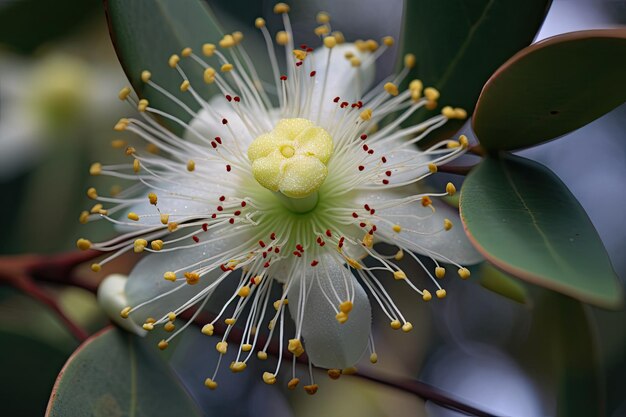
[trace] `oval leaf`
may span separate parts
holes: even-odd
[[[473,119],[473,127],[482,146],[490,150],[511,150],[535,145],[568,133],[589,123],[626,101],[626,29],[579,31],[553,37],[523,49],[498,69],[485,86],[478,101]]]
[[[86,341],[70,358],[59,375],[51,396],[46,416],[127,416],[144,417],[163,415],[174,416],[202,416],[200,412],[179,383],[170,368],[157,356],[153,344],[148,347],[142,339],[115,328],[109,328]]]
[[[142,82],[141,77],[142,70],[149,70],[152,74],[152,80],[174,95],[194,111],[200,108],[189,92],[183,93],[179,88],[183,80],[177,71],[169,67],[168,60],[172,54],[180,54],[183,48],[190,47],[196,52],[201,51],[202,44],[209,42],[216,43],[222,36],[222,31],[212,14],[204,2],[197,0],[179,0],[175,1],[161,0],[105,0],[106,12],[113,44],[126,74],[137,93],[148,100],[153,107],[163,110],[185,121],[190,120],[190,115],[178,105],[159,92]],[[192,84],[202,82],[204,69],[195,63],[182,59],[181,64]],[[208,91],[201,84],[197,91],[206,98]]]
[[[550,4],[549,0],[510,1],[504,0],[472,0],[438,1],[411,0],[404,3],[406,8],[403,35],[403,52],[414,53],[417,59],[417,74],[423,81],[425,85],[432,85],[441,91],[441,105],[448,104],[464,108],[471,113],[484,84],[495,70],[510,57],[531,42],[543,21]],[[451,121],[443,129],[439,129],[433,135],[440,137],[448,137],[461,127],[462,122]],[[415,115],[414,122],[430,117],[425,112]]]
[[[470,173],[463,186],[460,199],[461,218],[469,238],[486,259],[509,274],[568,295],[586,302],[606,307],[619,307],[622,301],[622,291],[605,249],[594,227],[579,203],[557,176],[541,165],[518,156],[505,156],[501,159],[487,158]]]
[[[504,273],[498,270],[488,263],[483,263],[480,270],[480,285],[485,288],[502,296],[522,304],[528,303],[528,296],[527,291],[523,284]]]

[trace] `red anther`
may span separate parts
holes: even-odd
[[[375,225],[372,226],[372,231],[375,232],[377,230],[377,226]]]
[[[328,237],[331,237],[332,235],[331,230],[329,229],[327,229],[326,232],[325,232]]]
[[[232,98],[230,95],[226,94],[225,96],[228,101],[231,102]]]
[[[385,175],[389,177],[392,175],[392,171],[389,170],[385,172]]]
[[[221,270],[224,272],[226,272],[230,270],[227,266],[226,268],[226,265],[222,264],[223,265],[220,265]]]
[[[375,213],[375,209],[371,209],[370,212],[371,215],[374,215]]]
[[[266,246],[266,244],[261,240],[259,240],[258,244],[263,248],[267,247]]]
[[[317,260],[313,260],[310,265],[313,267],[317,266],[319,262]]]
[[[275,253],[278,254],[280,253],[280,250],[277,246],[274,250]]]
[[[217,148],[217,143],[213,141],[211,141],[211,145],[214,149]]]
[[[366,223],[365,222],[361,222],[360,224],[359,222],[359,226],[362,228],[366,227]]]
[[[325,242],[322,241],[319,246],[322,247],[325,245]]]
[[[316,71],[311,71],[310,73],[310,77],[314,77],[316,75]]]
[[[357,108],[358,106],[358,104],[356,103],[352,103],[351,106],[351,108]]]
[[[226,197],[223,195],[219,197],[219,201],[221,202],[225,201]]]
[[[302,65],[302,61],[297,61],[295,65],[298,67]]]
[[[286,75],[282,75],[280,78],[281,81],[285,81],[287,80],[287,76]]]
[[[223,212],[223,207],[222,206],[218,206],[217,209],[217,210],[221,212],[222,210]]]
[[[271,241],[272,240],[275,240],[276,238],[276,233],[274,232],[272,232],[270,236]]]
[[[234,99],[235,102],[240,102],[241,100],[242,99],[238,96],[235,96]]]
[[[230,218],[229,221],[230,224],[234,224],[235,220],[234,218]]]
[[[349,104],[349,103],[344,101],[344,102],[341,103],[340,107],[343,108],[347,107]]]
[[[306,50],[308,46],[305,44],[301,44],[300,47],[301,48],[299,49]]]
[[[300,252],[296,251],[293,251],[293,255],[297,256],[301,256]]]
[[[222,124],[226,125],[227,123],[228,125],[228,120],[225,118],[222,119]]]
[[[370,208],[369,204],[364,204],[364,209],[369,211],[370,209]]]
[[[353,218],[358,218],[358,214],[355,212],[353,212],[352,215]]]
[[[387,179],[383,179],[382,183],[386,185],[390,183],[389,182]]]
[[[247,203],[244,201],[241,202],[241,207],[246,207]]]
[[[333,101],[334,103],[338,103],[340,99],[340,97],[338,96],[334,98]]]
[[[369,146],[366,144],[365,143],[362,147],[363,151],[367,151],[369,150]]]
[[[215,214],[214,212],[211,216],[212,219],[215,219],[217,216],[216,212]]]
[[[297,250],[301,252],[305,251],[304,250],[303,246],[301,244],[297,244],[296,247]]]
[[[362,101],[358,101],[357,103],[359,108],[362,108],[363,104]]]
[[[374,154],[374,150],[373,149],[369,149],[371,150],[368,150],[368,154],[370,154],[370,155]]]
[[[307,54],[308,53],[313,52],[313,48],[309,47],[306,49]]]
[[[371,230],[368,232],[368,234],[373,235],[374,234],[374,230],[373,229],[369,229]]]
[[[359,171],[362,171],[366,168],[362,165],[360,165],[358,168]]]
[[[241,213],[241,211],[240,210],[236,210],[234,213],[235,216],[239,216]]]
[[[386,163],[387,161],[387,159],[384,155],[381,159],[382,163]]]
[[[221,136],[220,138],[219,136],[214,138],[215,140],[218,144],[222,144]]]
[[[318,244],[319,243],[323,240],[322,239],[319,235],[316,240]]]
[[[208,223],[203,223],[202,226],[203,231],[207,232],[208,230],[208,225],[209,227]]]
[[[361,140],[366,140],[368,136],[367,134],[362,134],[360,137]]]
[[[192,239],[194,240],[194,242],[198,243],[200,241],[199,237],[194,235],[193,237],[192,235]]]
[[[262,256],[264,259],[267,258],[267,253],[265,250],[262,254]]]
[[[255,281],[256,277],[257,276],[254,276],[250,277],[250,284],[252,285],[256,285]]]
[[[226,165],[226,171],[229,172],[230,172],[232,168],[231,169],[231,165]]]
[[[342,237],[341,237],[338,243],[338,247],[341,248],[344,244],[344,239],[346,238]]]

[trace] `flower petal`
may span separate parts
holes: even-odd
[[[311,285],[307,286],[307,294],[302,322],[302,335],[304,339],[305,350],[312,363],[320,367],[341,369],[352,366],[358,361],[367,348],[371,327],[371,307],[366,293],[350,271],[329,256],[322,259],[319,265],[314,268],[308,268],[303,282]],[[346,323],[340,324],[336,319],[337,310],[339,302],[334,295],[333,287],[343,302],[347,299],[346,282],[349,286],[354,288],[354,295],[353,308]],[[288,294],[290,313],[297,323],[298,310],[300,310],[299,299],[301,280],[296,279],[291,286]],[[335,307],[330,304],[321,289],[333,300],[338,302]]]

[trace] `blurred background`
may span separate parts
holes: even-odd
[[[111,148],[113,123],[130,111],[117,98],[117,91],[127,83],[111,44],[100,0],[0,0],[0,184],[1,254],[52,253],[73,249],[77,237],[88,234],[96,239],[113,233],[104,223],[79,224],[78,215],[89,202],[84,192],[90,186],[113,188],[117,184],[98,178],[96,183],[87,174],[92,160],[119,160],[119,152]],[[418,304],[401,291],[392,294],[417,330],[407,335],[394,333],[383,320],[373,323],[379,359],[376,369],[387,374],[419,379],[495,414],[517,416],[547,416],[556,414],[556,398],[565,383],[586,388],[578,394],[603,403],[602,415],[626,417],[626,314],[582,306],[562,296],[519,283],[516,301],[490,291],[480,284],[495,270],[477,269],[468,282],[451,281],[446,303]],[[186,332],[169,361],[207,415],[242,416],[450,416],[458,414],[394,389],[348,377],[333,382],[320,374],[321,388],[316,397],[261,383],[258,370],[223,378],[218,396],[202,387],[206,364],[214,363],[214,350],[195,332]],[[566,137],[520,153],[550,167],[568,186],[587,211],[602,238],[621,281],[626,283],[626,186],[626,104]],[[42,416],[57,374],[79,343],[45,305],[0,282],[0,402],[3,416]],[[328,11],[347,39],[399,36],[402,16],[402,0],[291,1],[296,38],[314,45],[312,29],[316,11]],[[626,24],[626,0],[555,0],[537,40],[568,31]],[[49,285],[46,289],[68,316],[92,333],[108,324],[92,293],[78,288]],[[258,9],[241,9],[237,1],[206,0],[227,29],[253,33],[252,22],[259,13],[271,20],[272,1],[258,1]],[[391,53],[377,67],[380,78],[393,69],[395,58]],[[114,268],[121,273],[131,267],[123,260]]]

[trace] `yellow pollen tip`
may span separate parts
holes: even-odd
[[[134,147],[130,146],[128,146],[125,150],[125,155],[130,156],[136,153],[136,149]]]
[[[362,241],[363,245],[368,248],[372,248],[374,244],[374,239],[372,234],[368,233],[366,233],[363,238]]]
[[[330,31],[329,27],[326,25],[323,25],[319,26],[314,29],[314,33],[318,36],[322,36],[327,35]]]
[[[413,326],[410,322],[406,322],[402,327],[402,331],[406,333],[410,332],[413,328]]]
[[[338,312],[335,317],[337,321],[341,324],[343,324],[347,321],[349,317],[348,314],[347,314],[342,311]]]
[[[126,146],[126,142],[123,140],[117,139],[111,141],[111,147],[114,149],[121,149],[125,147]]]
[[[289,35],[284,31],[278,31],[276,35],[276,43],[279,45],[283,46],[288,44],[289,40]]]
[[[141,72],[141,78],[142,82],[146,83],[151,80],[151,75],[152,75],[150,71],[145,70]]]
[[[428,290],[424,289],[422,293],[422,297],[424,301],[430,301],[432,299],[432,295]]]
[[[225,324],[229,326],[231,326],[235,324],[236,320],[235,318],[228,318],[224,320]]]
[[[371,109],[367,108],[361,112],[360,117],[362,120],[367,121],[371,119],[372,115],[373,114]]]
[[[353,303],[350,301],[349,300],[342,302],[339,306],[339,310],[344,313],[347,314],[353,309]]]
[[[231,371],[235,373],[243,372],[246,368],[247,367],[246,363],[239,361],[241,362],[232,362],[230,366]]]
[[[456,192],[456,188],[453,183],[449,182],[448,182],[446,186],[446,193],[451,196],[453,196]]]
[[[337,44],[337,39],[333,36],[328,36],[326,37],[325,37],[323,42],[324,42],[325,47],[330,48],[328,49],[334,48]]]
[[[201,331],[204,335],[211,336],[213,335],[214,331],[214,325],[212,324],[207,324],[202,327]]]
[[[183,57],[187,57],[191,56],[192,52],[192,49],[188,47],[185,47],[181,52],[181,56]]]
[[[330,34],[334,37],[335,37],[337,44],[341,44],[345,43],[345,38],[342,32],[338,31],[334,31]]]
[[[169,222],[167,225],[168,231],[170,232],[174,232],[178,227],[178,223],[174,222]]]
[[[401,270],[397,270],[399,271],[394,271],[393,275],[394,277],[394,279],[399,280],[406,279],[407,277],[405,273]]]
[[[449,149],[458,148],[460,145],[460,143],[456,141],[451,140],[447,142],[446,147]]]
[[[255,19],[255,27],[258,29],[264,28],[266,23],[264,19],[259,17]]]
[[[87,191],[87,195],[90,199],[94,199],[94,200],[98,198],[97,190],[93,187],[90,187]]]
[[[170,57],[168,60],[168,65],[172,68],[176,68],[180,60],[180,58],[178,55],[174,54],[170,56]]]
[[[211,43],[206,43],[202,45],[202,54],[208,57],[214,56],[213,55],[216,49],[216,45]]]
[[[439,91],[433,87],[427,87],[424,91],[424,96],[430,101],[436,101],[439,99],[440,95]]]
[[[436,291],[436,296],[440,299],[442,299],[446,297],[447,293],[445,289],[440,289]]]
[[[219,42],[219,46],[222,48],[229,48],[235,46],[236,44],[235,40],[233,36],[229,34],[226,34]]]
[[[384,45],[389,47],[394,45],[395,41],[393,37],[391,36],[386,36],[382,38],[382,42]]]
[[[378,357],[376,353],[371,353],[369,359],[372,364],[376,364],[378,361]]]
[[[298,385],[300,381],[298,378],[293,378],[288,382],[287,386],[289,390],[294,390]]]
[[[236,44],[237,44],[241,43],[244,37],[243,33],[240,31],[236,31],[232,33],[232,36]]]
[[[349,58],[350,64],[351,62],[352,67],[358,67],[362,64],[361,63],[360,59],[355,56],[353,56]]]
[[[139,253],[143,252],[148,243],[145,239],[137,239],[134,241],[134,245],[133,248],[135,253]]]
[[[114,129],[116,131],[123,131],[127,128],[129,123],[130,123],[128,119],[124,118],[122,119],[121,119],[115,124]]]
[[[447,231],[451,230],[453,226],[453,223],[448,219],[444,219],[444,223],[443,221],[444,226],[444,230]]]
[[[139,218],[138,214],[134,212],[129,212],[127,216],[128,219],[134,221],[138,221],[139,219]]]
[[[323,11],[319,11],[316,16],[316,20],[318,24],[326,24],[330,22],[330,16],[327,12]]]
[[[216,344],[216,350],[221,354],[225,354],[227,351],[228,343],[224,341],[221,341]]]
[[[388,93],[393,96],[397,96],[399,93],[398,87],[394,84],[390,82],[387,82],[384,86],[385,91]]]
[[[222,73],[223,72],[227,72],[232,71],[234,67],[233,65],[229,63],[226,63],[222,65],[220,69]]]
[[[189,160],[186,165],[187,171],[192,172],[195,170],[195,162],[193,160]]]
[[[167,341],[166,340],[162,340],[158,343],[158,347],[160,350],[164,350],[167,349],[168,345],[169,345]]]
[[[188,80],[184,80],[181,84],[180,87],[180,91],[182,92],[187,92],[190,86],[190,82]]]
[[[287,13],[290,11],[290,7],[285,3],[282,2],[278,3],[274,6],[273,11],[276,14],[282,14]]]
[[[432,205],[432,199],[428,196],[423,196],[421,199],[421,205],[424,207],[428,207]]]
[[[90,175],[95,176],[100,175],[102,171],[102,167],[101,163],[95,162],[97,163],[94,163],[90,166],[89,171]]]
[[[399,261],[403,259],[404,257],[404,253],[402,249],[398,250],[396,254],[394,255],[394,259],[397,261]]]
[[[140,161],[138,159],[134,159],[133,162],[133,170],[136,174],[137,173],[140,171],[141,167]]]
[[[169,221],[169,215],[167,214],[161,214],[160,216],[160,220],[163,225],[167,225]]]
[[[454,110],[455,114],[455,118],[461,120],[465,120],[467,117],[467,112],[465,109],[461,108],[455,108]]]
[[[390,322],[390,327],[395,330],[397,330],[401,328],[402,326],[401,322],[398,320],[394,320]]]
[[[318,390],[319,386],[316,384],[312,384],[310,385],[306,385],[303,387],[306,393],[310,395],[315,395]]]
[[[162,250],[164,243],[162,240],[155,240],[151,242],[151,247],[154,251],[158,251]]]
[[[397,233],[400,233],[402,231],[402,227],[400,225],[396,224],[392,226],[392,230]]]
[[[469,270],[467,268],[463,267],[458,270],[458,275],[464,280],[469,278],[471,274]]]
[[[216,382],[210,378],[206,378],[204,382],[204,385],[208,388],[212,390],[214,390],[216,389],[218,385],[217,382]]]
[[[194,285],[198,283],[200,278],[200,276],[198,273],[194,272],[188,272],[184,273],[185,278],[188,285]]]
[[[237,294],[241,297],[243,298],[247,297],[250,293],[250,287],[246,286],[244,286],[240,288]]]
[[[272,373],[268,372],[264,372],[262,378],[265,383],[269,385],[272,385],[276,383],[276,376]]]
[[[85,224],[88,222],[89,216],[89,212],[87,211],[82,211],[79,217],[79,221],[81,224]]]
[[[172,332],[174,330],[176,326],[171,322],[167,322],[164,326],[164,330],[167,332]]]
[[[406,54],[404,57],[404,66],[409,69],[411,69],[415,66],[416,62],[416,58],[414,54]]]
[[[82,238],[81,238],[77,240],[76,245],[78,249],[83,250],[87,250],[91,248],[92,244],[89,240]]]
[[[141,99],[138,103],[137,108],[139,112],[145,112],[149,105],[149,101],[145,99]]]
[[[250,344],[242,344],[241,346],[241,350],[244,352],[248,352],[252,350],[252,345]]]
[[[433,163],[429,163],[428,168],[431,173],[436,173],[438,170],[437,165],[436,165]]]
[[[168,320],[172,322],[176,320],[177,317],[175,313],[173,312],[169,312],[168,315]]]
[[[175,273],[171,271],[169,271],[164,273],[163,278],[166,280],[174,282],[177,278]]]
[[[456,114],[454,110],[451,106],[446,106],[442,108],[441,113],[443,116],[449,119],[454,119]]]
[[[300,340],[298,339],[290,339],[288,345],[288,349],[294,356],[298,357],[304,353],[304,349]]]
[[[306,58],[307,54],[305,51],[297,49],[296,49],[292,51],[292,52],[295,58],[299,60],[303,60]]]
[[[331,379],[336,380],[340,378],[341,374],[341,370],[339,369],[329,369],[327,372],[328,375]]]
[[[152,331],[154,328],[154,324],[152,323],[144,323],[142,326],[143,329],[147,331]]]
[[[436,267],[435,270],[435,276],[439,279],[445,278],[444,277],[446,272],[445,268],[441,267]]]
[[[372,39],[370,39],[366,41],[365,44],[366,47],[369,52],[375,52],[379,47],[379,43]]]
[[[459,144],[464,148],[462,149],[466,149],[469,147],[469,143],[468,138],[464,135],[460,135],[459,140]]]
[[[123,87],[119,92],[118,96],[120,100],[124,101],[125,100],[127,99],[131,92],[131,89],[128,87]]]
[[[353,268],[357,270],[361,270],[363,268],[361,264],[359,262],[352,258],[346,258],[347,263]]]
[[[97,263],[95,263],[91,264],[91,267],[90,267],[93,272],[99,272],[101,269],[101,265]]]
[[[266,352],[262,351],[258,351],[260,352],[257,352],[257,358],[260,360],[266,360],[268,356]]]
[[[124,319],[128,318],[130,313],[132,309],[130,306],[128,306],[123,309],[122,309],[120,313],[120,317],[124,318]]]

